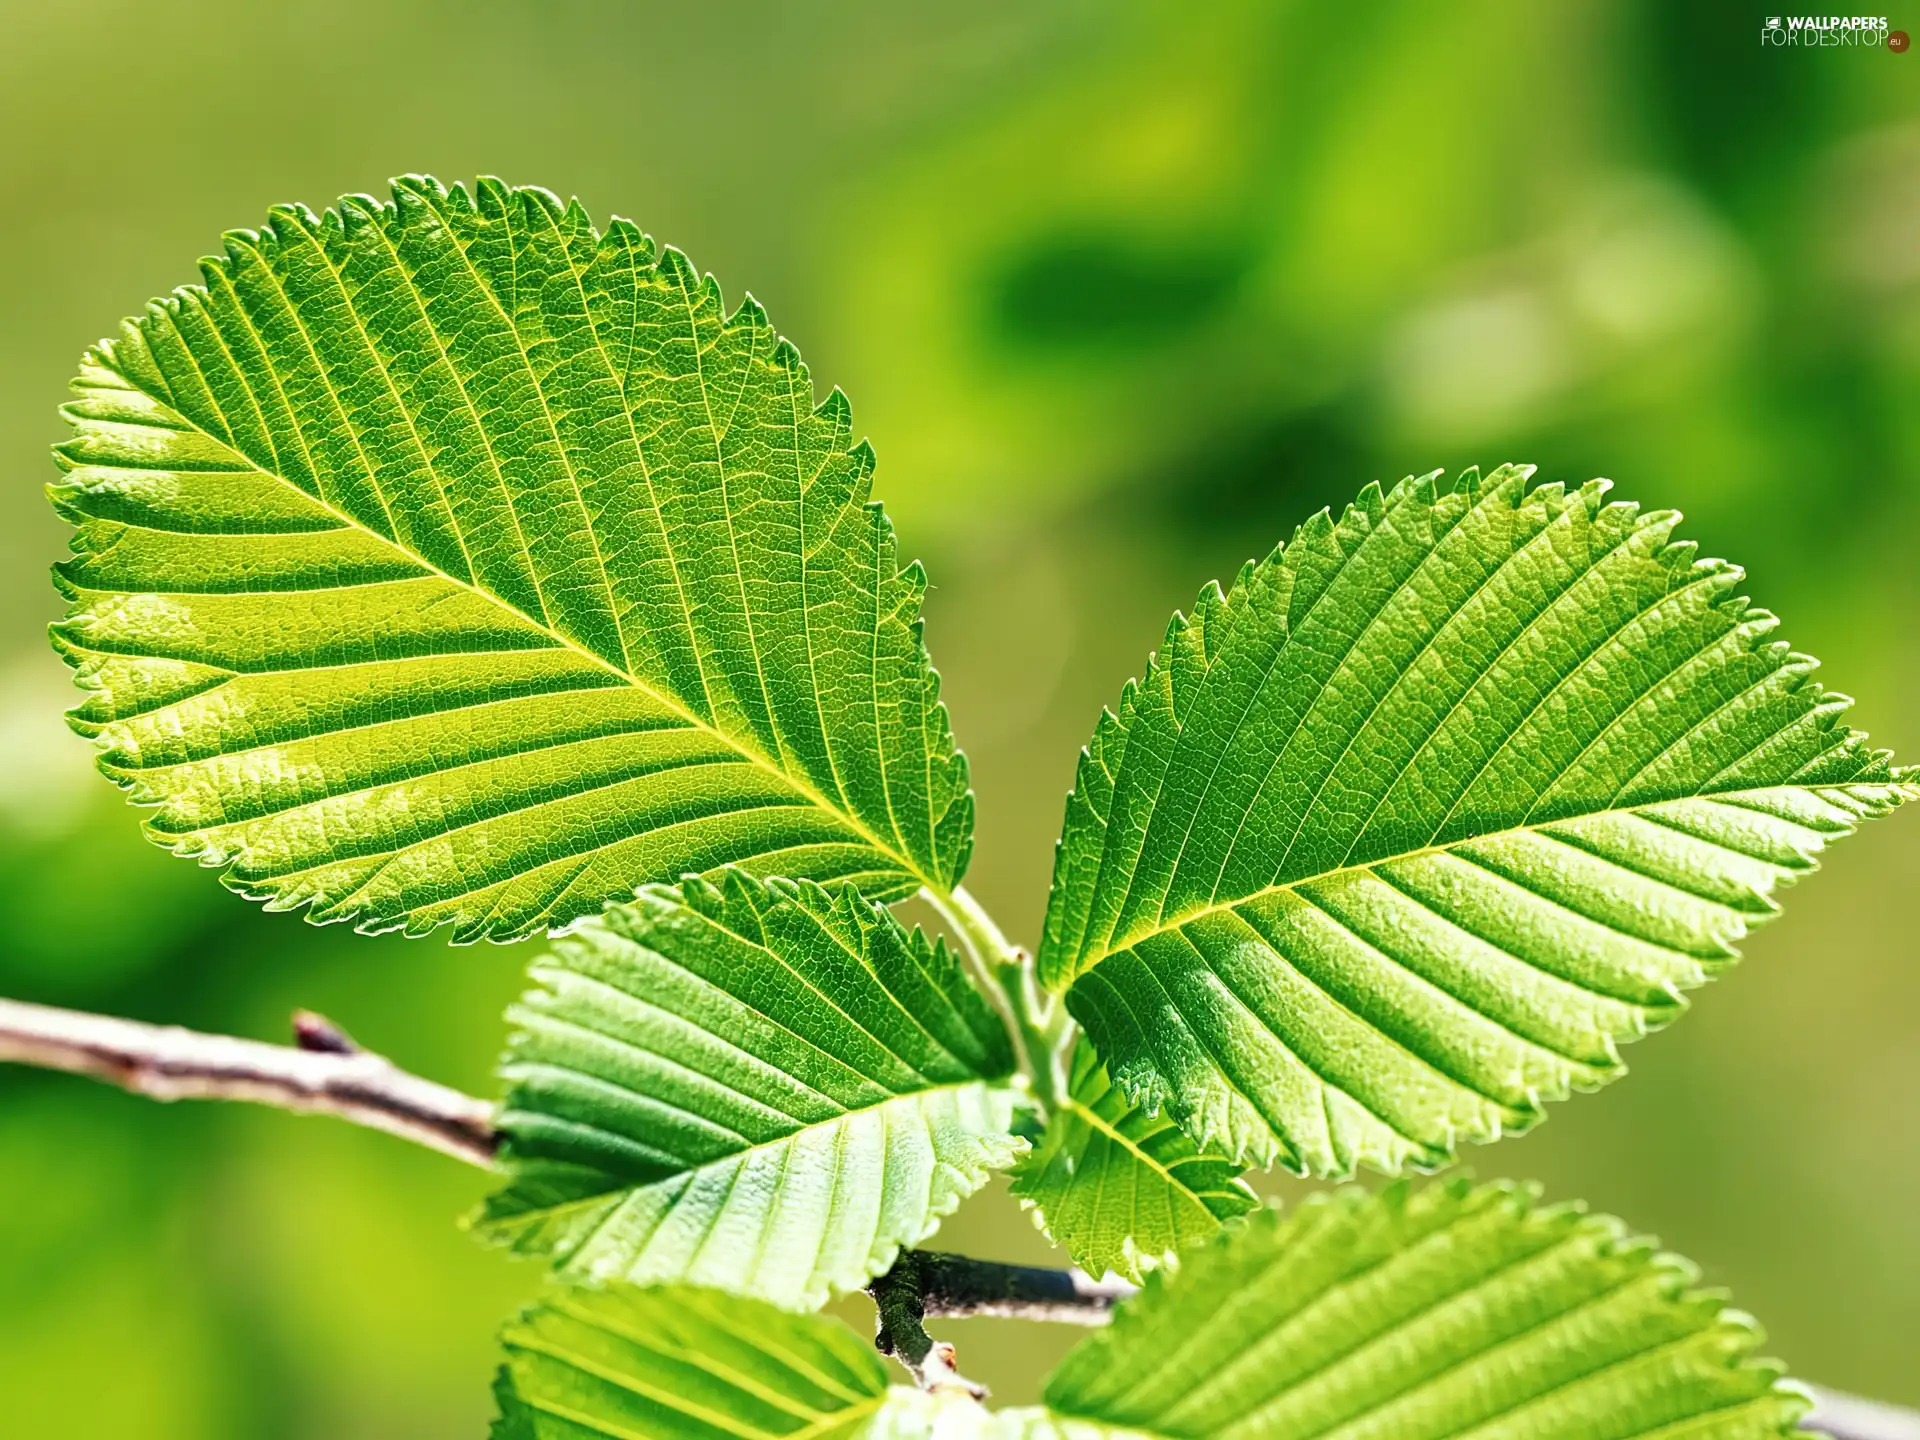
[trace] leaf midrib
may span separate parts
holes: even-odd
[[[1453,608],[1446,622],[1436,628],[1417,654],[1409,660],[1392,683],[1382,694],[1373,701],[1367,712],[1352,729],[1340,755],[1322,776],[1313,796],[1301,810],[1287,845],[1282,854],[1279,866],[1284,869],[1286,861],[1291,855],[1302,834],[1308,821],[1317,809],[1322,795],[1343,762],[1361,736],[1368,728],[1379,711],[1399,689],[1420,659],[1429,653],[1440,637],[1459,615],[1464,613],[1466,606],[1482,593],[1520,557],[1528,552],[1541,537],[1551,535],[1554,525],[1550,522],[1524,544],[1517,547],[1501,560],[1480,583],[1469,596]],[[1434,831],[1436,835],[1443,832],[1453,815],[1481,777],[1499,756],[1504,753],[1513,740],[1523,731],[1531,720],[1550,699],[1581,674],[1585,661],[1598,654],[1632,623],[1636,623],[1653,609],[1668,602],[1673,596],[1718,578],[1717,574],[1710,574],[1697,577],[1685,586],[1664,591],[1644,606],[1629,620],[1609,631],[1582,659],[1582,664],[1571,667],[1555,681],[1554,685],[1538,697],[1526,716],[1510,728],[1502,743],[1488,754],[1465,785],[1460,788],[1453,803]],[[1367,816],[1355,831],[1353,840],[1347,852],[1350,856],[1352,850],[1365,835],[1381,807],[1391,795],[1401,780],[1412,768],[1444,726],[1473,692],[1476,686],[1469,686],[1455,701],[1444,716],[1431,728],[1421,744],[1401,767],[1392,781],[1382,788]],[[1629,529],[1619,539],[1602,557],[1594,559],[1572,580],[1559,591],[1546,606],[1527,623],[1519,627],[1514,635],[1491,664],[1497,665],[1536,627],[1543,616],[1573,593],[1579,580],[1596,569],[1606,557],[1616,553],[1628,543],[1639,530]],[[1439,552],[1438,542],[1433,546],[1395,590],[1394,594],[1356,636],[1353,642],[1343,654],[1335,672],[1345,667],[1348,659],[1388,612],[1393,601],[1411,585],[1416,577],[1424,571],[1426,567]],[[1320,701],[1317,696],[1313,705],[1303,711],[1300,719],[1293,728],[1284,744],[1276,748],[1274,758],[1270,763],[1262,784],[1262,789],[1282,762],[1286,748],[1291,745],[1293,738],[1305,725]],[[1636,705],[1623,708],[1621,712],[1589,742],[1582,752],[1571,764],[1563,769],[1563,774],[1569,772],[1584,756],[1599,739],[1612,732],[1613,728],[1634,711],[1647,692],[1643,691],[1642,695],[1636,698]],[[1288,882],[1288,886],[1270,886],[1261,891],[1231,903],[1236,904],[1248,899],[1257,898],[1259,894],[1269,893],[1293,885],[1307,883],[1311,880],[1325,878],[1347,868],[1343,860],[1342,865],[1319,876],[1304,877],[1292,882]],[[1196,805],[1193,816],[1189,819],[1188,827],[1174,861],[1174,873],[1177,873],[1180,860],[1184,854],[1194,826],[1197,822],[1200,811],[1200,805],[1205,801],[1205,791]],[[1224,853],[1230,858],[1238,843],[1239,836],[1244,830],[1246,822],[1252,812],[1251,805],[1241,816],[1239,824],[1236,828],[1234,837]],[[1216,774],[1225,757],[1230,752],[1238,734],[1238,725],[1235,732],[1227,737],[1221,748],[1220,757],[1216,762],[1214,769]],[[1140,867],[1136,864],[1133,874],[1129,879],[1127,891],[1122,898],[1123,911],[1127,901],[1131,899],[1141,871]],[[1267,670],[1268,675],[1280,661],[1287,647],[1283,644],[1276,648],[1273,656],[1268,663]],[[1662,675],[1661,680],[1665,679],[1667,675],[1689,663],[1699,653],[1696,649],[1693,655],[1681,660],[1669,671]],[[1369,864],[1387,863],[1391,860],[1409,858],[1418,851],[1409,854],[1384,857]],[[1309,616],[1325,596],[1333,588],[1330,584],[1327,591],[1315,600],[1314,606],[1309,609]],[[1538,804],[1538,798],[1529,809],[1526,816],[1522,820],[1522,826],[1526,825],[1526,821]],[[1169,924],[1163,921],[1160,929],[1169,929],[1178,928],[1177,924]],[[1246,714],[1251,714],[1252,702],[1249,701],[1248,709],[1243,715],[1240,723],[1244,724]],[[1207,910],[1221,908],[1210,902]],[[1741,692],[1742,696],[1753,687],[1749,686]],[[1156,795],[1155,808],[1158,804],[1158,795]],[[1216,894],[1218,887],[1218,879],[1216,878]],[[1209,789],[1212,783],[1210,778],[1208,785]],[[1132,948],[1130,945],[1118,948]],[[1486,672],[1491,673],[1491,665]],[[1661,683],[1656,679],[1655,684]]]
[[[547,1302],[548,1309],[579,1324],[671,1360],[693,1363],[723,1383],[752,1394],[809,1425],[824,1415],[841,1412],[818,1410],[783,1394],[714,1355],[712,1351],[673,1343],[660,1335],[637,1331],[611,1318],[599,1316],[581,1305],[577,1294],[567,1292]],[[853,1406],[873,1398],[869,1395],[856,1394],[828,1381],[811,1367],[805,1368],[806,1378],[817,1386],[837,1392]],[[710,1314],[696,1317],[733,1338],[741,1338],[763,1356],[772,1358],[774,1351],[763,1340],[745,1338],[717,1323]],[[799,1370],[783,1352],[777,1362],[792,1370]]]
[[[740,1440],[794,1440],[819,1433],[829,1423],[838,1424],[879,1408],[886,1400],[885,1392],[833,1412],[810,1412],[814,1418],[794,1432],[770,1432],[745,1424],[719,1411],[689,1401],[669,1389],[647,1384],[631,1373],[595,1361],[574,1348],[530,1334],[516,1335],[509,1343],[520,1352],[542,1356],[693,1419],[704,1422]],[[652,1440],[646,1431],[629,1430],[611,1421],[540,1398],[530,1399],[522,1394],[520,1402],[619,1440]],[[704,1357],[698,1357],[702,1369],[729,1383]],[[792,1412],[785,1404],[776,1407]]]
[[[1090,1108],[1076,1099],[1069,1098],[1062,1102],[1061,1108],[1080,1117],[1093,1129],[1132,1154],[1141,1162],[1161,1176],[1171,1186],[1190,1196],[1205,1209],[1204,1202],[1200,1200],[1200,1192],[1180,1179],[1172,1169],[1147,1152],[1141,1143],[1129,1137]]]
[[[481,598],[516,621],[655,700],[693,728],[707,734],[736,751],[745,760],[775,777],[818,809],[825,811],[927,888],[946,894],[948,888],[927,875],[912,857],[884,841],[856,815],[831,801],[808,781],[781,768],[754,746],[702,718],[676,697],[652,685],[547,624],[538,623],[513,604],[476,583],[458,578],[394,538],[380,534],[323,496],[309,492],[274,469],[265,468],[234,447],[231,441],[197,424],[122,368],[115,357],[103,355],[107,368],[127,384],[177,417],[184,428],[226,449],[249,470],[280,484],[325,510],[344,526],[380,543],[435,578]]]
[[[1232,912],[1254,902],[1351,875],[1370,873],[1379,867],[1449,853],[1463,845],[1491,842],[1516,836],[1542,833],[1554,825],[1605,815],[1637,815],[1656,806],[1689,799],[1713,800],[1754,791],[1840,789],[1857,782],[1839,781],[1829,785],[1784,784],[1749,787],[1724,791],[1681,794],[1631,807],[1590,810],[1468,836],[1442,844],[1431,844],[1357,863],[1345,864],[1283,882],[1272,884],[1234,898],[1212,901],[1158,921],[1119,940],[1109,940],[1094,959],[1079,961],[1071,975],[1058,988],[1063,991],[1082,976],[1114,957],[1132,951],[1151,939],[1179,931],[1208,916]],[[1696,896],[1707,903],[1721,903]]]
[[[540,1220],[564,1218],[612,1203],[618,1197],[660,1186],[679,1182],[703,1171],[723,1165],[742,1165],[752,1155],[791,1145],[803,1133],[829,1126],[842,1126],[852,1116],[880,1111],[905,1103],[917,1104],[925,1097],[946,1093],[955,1093],[976,1086],[991,1090],[1009,1088],[1002,1082],[977,1078],[890,1095],[871,1106],[847,1108],[829,1119],[801,1125],[784,1135],[735,1150],[710,1160],[652,1179],[627,1179],[609,1175],[616,1183],[594,1194],[550,1206],[528,1208],[488,1223],[515,1229]]]

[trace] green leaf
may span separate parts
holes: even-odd
[[[956,881],[971,845],[972,802],[916,619],[925,577],[898,569],[891,524],[868,496],[873,457],[838,390],[816,406],[807,369],[750,298],[728,317],[717,284],[622,220],[600,235],[580,206],[487,180],[472,194],[417,177],[396,183],[392,205],[350,196],[323,216],[283,206],[260,232],[232,232],[198,287],[178,290],[84,358],[53,503],[80,528],[57,578],[72,606],[54,636],[89,695],[72,722],[98,742],[103,769],[146,806],[153,838],[222,871],[240,893],[326,921],[504,939],[564,925],[637,886],[741,862],[758,872],[854,881],[881,900]]]
[[[1541,1208],[1526,1189],[1453,1182],[1412,1190],[1402,1182],[1374,1197],[1355,1189],[1312,1197],[1286,1218],[1267,1208],[1148,1282],[1142,1294],[1120,1306],[1112,1325],[1077,1345],[1047,1384],[1044,1400],[1054,1415],[1160,1436],[1249,1440],[1431,1440],[1466,1435],[1605,1440],[1652,1435],[1699,1440],[1748,1440],[1790,1434],[1809,1402],[1779,1383],[1779,1366],[1750,1358],[1761,1337],[1751,1320],[1694,1286],[1695,1270],[1607,1220],[1568,1206]]]
[[[1443,492],[1432,476],[1365,492],[1336,525],[1324,511],[1224,595],[1210,586],[1092,738],[1069,802],[1039,962],[1135,1104],[1170,1111],[1204,1146],[1317,1174],[1441,1165],[1462,1141],[1487,1141],[1535,1122],[1544,1103],[1618,1075],[1617,1044],[1671,1021],[1695,987],[1736,959],[1734,944],[1773,912],[1772,891],[1810,868],[1824,845],[1915,793],[1909,777],[1841,722],[1848,702],[1810,680],[1814,662],[1773,641],[1775,619],[1734,594],[1742,572],[1671,538],[1676,515],[1603,502],[1606,485],[1528,487],[1529,469],[1506,468]]]
[[[521,1401],[509,1366],[503,1365],[496,1372],[493,1389],[498,1412],[489,1431],[489,1440],[538,1440],[535,1413]]]
[[[691,878],[680,889],[650,888],[581,927],[531,968],[539,987],[508,1013],[516,1028],[501,1070],[511,1088],[498,1120],[515,1183],[488,1203],[479,1230],[584,1278],[713,1285],[801,1309],[862,1286],[1026,1147],[1010,1132],[1021,1097],[1007,1082],[1015,1063],[1005,1026],[965,977],[953,953],[843,886],[832,896],[815,884],[760,880],[730,869],[716,886]]]
[[[1230,1160],[1199,1148],[1169,1117],[1151,1116],[1131,1105],[1112,1083],[1091,1046],[1082,1038],[1074,1053],[1068,1096],[1052,1115],[1040,1145],[1021,1160],[1013,1175],[1012,1193],[1032,1208],[1048,1236],[1068,1249],[1075,1263],[1096,1276],[1111,1271],[1138,1282],[1145,1270],[1217,1233],[1222,1222],[1253,1209],[1259,1202]]]
[[[772,1440],[852,1435],[868,1426],[889,1397],[888,1372],[873,1348],[835,1320],[785,1313],[759,1302],[693,1287],[639,1288],[621,1285],[603,1290],[561,1288],[503,1329],[502,1339],[508,1358],[496,1391],[501,1407],[495,1440],[586,1440],[590,1437],[655,1440]]]

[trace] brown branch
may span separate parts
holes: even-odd
[[[0,999],[0,1060],[91,1076],[155,1100],[204,1099],[250,1101],[302,1113],[325,1114],[375,1128],[480,1166],[491,1166],[498,1142],[491,1104],[401,1070],[383,1057],[361,1049],[324,1018],[301,1011],[294,1017],[297,1048]]]
[[[1123,1281],[1096,1281],[1079,1270],[1063,1270],[1003,1263],[938,1252],[906,1251],[900,1263],[911,1264],[927,1316],[986,1316],[1091,1326],[1105,1324],[1113,1307],[1136,1292],[1136,1287]]]
[[[1105,1324],[1114,1305],[1135,1291],[1125,1282],[1097,1282],[1081,1272],[1007,1264],[938,1252],[904,1250],[891,1268],[867,1287],[876,1307],[876,1348],[899,1359],[923,1389],[959,1388],[981,1398],[986,1389],[957,1372],[954,1346],[932,1340],[923,1327],[927,1316],[984,1316],[1087,1325]]]
[[[292,1019],[296,1045],[285,1046],[0,999],[0,1060],[87,1075],[157,1100],[202,1099],[251,1101],[301,1113],[327,1114],[389,1133],[483,1167],[492,1167],[499,1140],[490,1103],[402,1071],[383,1057],[366,1051],[326,1018],[301,1010]],[[953,1346],[933,1340],[923,1328],[927,1317],[988,1316],[1085,1325],[1105,1324],[1114,1306],[1135,1291],[1126,1282],[1093,1280],[1084,1273],[999,1263],[937,1252],[908,1250],[868,1288],[878,1311],[877,1347],[901,1360],[923,1387],[985,1392],[956,1371]],[[1920,1440],[1920,1413],[1814,1386],[1816,1407],[1806,1424],[1839,1440]]]

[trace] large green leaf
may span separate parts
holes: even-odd
[[[1445,1437],[1611,1440],[1657,1435],[1675,1440],[1753,1440],[1792,1433],[1809,1402],[1779,1383],[1779,1366],[1750,1358],[1761,1336],[1750,1320],[1694,1286],[1692,1268],[1625,1234],[1616,1222],[1569,1207],[1541,1208],[1524,1189],[1445,1183],[1414,1191],[1401,1182],[1375,1197],[1355,1189],[1312,1197],[1287,1218],[1266,1209],[1148,1282],[1144,1293],[1121,1306],[1112,1325],[1077,1345],[1047,1384],[1044,1399],[1052,1414],[1113,1429],[1197,1440],[1440,1440]]]
[[[1776,620],[1734,595],[1741,572],[1671,538],[1676,515],[1603,502],[1605,485],[1527,487],[1530,471],[1507,468],[1443,492],[1432,476],[1365,492],[1336,525],[1324,512],[1224,595],[1211,586],[1092,738],[1070,799],[1038,965],[1089,1031],[1128,1098],[1152,1112],[1164,1105],[1204,1145],[1318,1174],[1443,1164],[1459,1141],[1491,1139],[1537,1120],[1541,1104],[1618,1074],[1617,1044],[1670,1021],[1694,987],[1735,959],[1734,943],[1773,912],[1772,890],[1810,867],[1825,844],[1913,793],[1908,776],[1841,722],[1847,702],[1809,679],[1814,663],[1771,639]]]
[[[1053,1111],[1041,1142],[1017,1165],[1011,1192],[1031,1208],[1049,1236],[1069,1250],[1074,1262],[1096,1276],[1111,1271],[1138,1282],[1144,1270],[1215,1234],[1223,1221],[1253,1209],[1259,1201],[1238,1175],[1240,1166],[1201,1148],[1167,1117],[1149,1115],[1128,1103],[1111,1079],[1084,1037],[1075,1048],[1067,1096]]]
[[[501,1071],[512,1087],[498,1121],[515,1184],[492,1200],[479,1222],[482,1234],[552,1258],[567,1273],[591,1278],[714,1285],[801,1309],[862,1286],[1025,1147],[1011,1132],[1019,1092],[1006,1083],[1015,1063],[1005,1027],[964,975],[953,953],[843,886],[832,896],[813,883],[765,882],[729,869],[717,887],[694,878],[678,889],[651,888],[582,926],[532,969],[539,987],[508,1013],[516,1028]]]
[[[872,1346],[832,1319],[789,1314],[752,1300],[691,1287],[618,1287],[557,1289],[501,1332],[507,1358],[495,1391],[502,1411],[494,1432],[496,1440],[637,1440],[816,1440],[863,1431],[889,1398],[887,1370]]]
[[[473,194],[413,178],[396,184],[392,205],[350,196],[323,216],[285,207],[202,265],[205,286],[178,290],[84,358],[53,501],[80,529],[57,578],[73,604],[55,636],[90,695],[73,717],[165,845],[217,867],[241,893],[324,920],[505,939],[564,924],[643,884],[741,862],[759,872],[856,881],[878,899],[954,882],[971,844],[971,796],[919,633],[920,571],[898,571],[890,523],[867,497],[873,461],[838,390],[816,406],[805,366],[750,299],[728,317],[714,282],[622,220],[600,235],[579,205],[486,181]]]

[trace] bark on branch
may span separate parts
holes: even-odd
[[[877,1311],[876,1348],[901,1360],[924,1389],[956,1384],[980,1395],[985,1390],[957,1373],[953,1346],[933,1340],[924,1330],[925,1317],[990,1316],[1095,1326],[1106,1323],[1114,1306],[1135,1292],[1135,1287],[1119,1280],[1095,1281],[1082,1272],[1011,1265],[936,1252],[903,1251],[892,1269],[869,1286]],[[1808,1384],[1816,1404],[1804,1425],[1838,1440],[1920,1440],[1920,1412]]]
[[[1920,1440],[1920,1412],[1890,1405],[1818,1386],[1808,1385],[1816,1401],[1814,1412],[1802,1423],[1809,1428],[1827,1434],[1835,1440]]]
[[[890,1274],[909,1276],[928,1316],[985,1316],[1095,1326],[1105,1323],[1114,1305],[1136,1292],[1136,1287],[1120,1280],[1096,1281],[1079,1270],[1064,1270],[1003,1263],[933,1251],[904,1251]]]
[[[923,1322],[929,1316],[984,1316],[1087,1325],[1105,1324],[1114,1305],[1135,1291],[1126,1282],[1097,1282],[1082,1272],[1007,1264],[938,1252],[902,1250],[894,1265],[867,1288],[876,1305],[876,1348],[899,1359],[924,1389],[962,1388],[978,1397],[986,1391],[957,1372],[954,1348],[928,1337]]]
[[[499,1142],[491,1104],[401,1070],[387,1059],[359,1048],[338,1026],[308,1011],[295,1013],[295,1046],[285,1046],[0,999],[0,1060],[90,1076],[154,1099],[245,1100],[303,1113],[327,1114],[389,1133],[490,1169]],[[957,1386],[977,1394],[985,1392],[956,1371],[952,1347],[929,1338],[922,1323],[929,1317],[986,1316],[1099,1326],[1134,1288],[1122,1282],[1093,1280],[1081,1272],[1005,1264],[936,1252],[903,1251],[893,1267],[869,1287],[878,1315],[877,1347],[901,1360],[925,1388]],[[1812,1386],[1818,1405],[1806,1424],[1839,1440],[1920,1440],[1920,1413]]]
[[[333,1024],[307,1011],[295,1015],[296,1046],[285,1046],[0,999],[0,1060],[91,1076],[155,1100],[204,1099],[250,1101],[293,1111],[331,1115],[393,1134],[480,1166],[491,1166],[498,1145],[491,1104],[401,1070],[383,1057],[358,1048]]]

